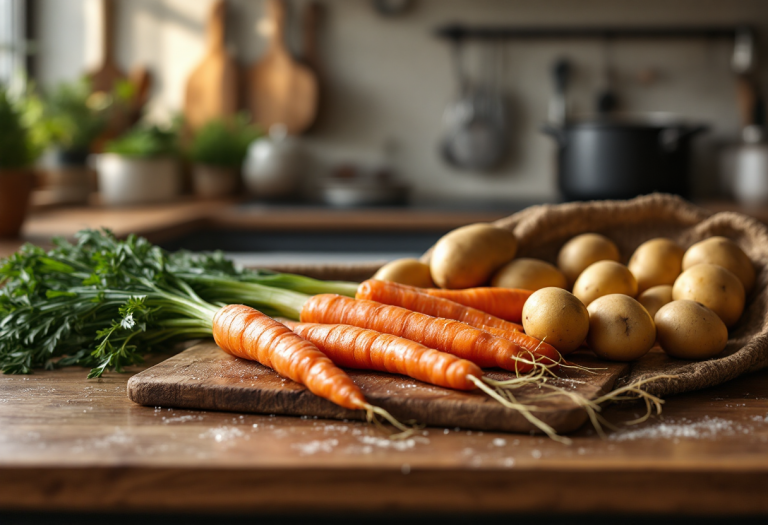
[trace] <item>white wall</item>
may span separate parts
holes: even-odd
[[[602,48],[598,41],[518,41],[505,44],[507,67],[503,81],[513,109],[513,142],[509,160],[496,173],[483,175],[456,171],[439,160],[437,147],[442,131],[442,111],[457,93],[447,44],[432,36],[434,26],[455,20],[475,24],[606,25],[732,24],[746,22],[768,27],[768,1],[758,0],[418,0],[414,11],[401,18],[384,19],[374,14],[367,0],[325,0],[326,14],[321,33],[323,97],[320,120],[305,140],[322,167],[348,161],[378,163],[388,140],[397,144],[393,162],[422,198],[549,199],[556,197],[553,160],[554,144],[537,130],[546,118],[551,86],[551,65],[558,56],[569,56],[577,68],[570,97],[576,112],[591,112],[601,76]],[[732,76],[729,69],[731,43],[720,41],[617,41],[612,48],[622,102],[628,111],[668,111],[711,125],[711,133],[697,144],[697,186],[701,192],[713,191],[718,151],[711,146],[737,138],[739,129]],[[124,69],[139,64],[149,65],[156,79],[151,118],[163,119],[180,108],[186,77],[203,54],[205,18],[212,0],[120,0],[117,7],[118,26],[116,33],[118,58]],[[40,78],[44,84],[75,77],[99,60],[98,0],[39,0]],[[261,0],[230,0],[230,41],[239,58],[247,65],[257,59],[265,46],[255,27],[264,7]],[[636,77],[649,67],[658,73],[658,80],[647,86]],[[299,11],[303,0],[292,0],[293,12]],[[480,58],[479,49],[472,49],[473,58]]]

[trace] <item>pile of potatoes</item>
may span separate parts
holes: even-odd
[[[653,238],[637,248],[625,267],[618,248],[610,239],[595,233],[582,234],[566,242],[559,251],[556,266],[538,259],[516,258],[517,242],[513,232],[486,224],[474,224],[449,232],[435,244],[429,265],[413,259],[402,259],[381,267],[375,278],[423,287],[464,288],[486,285],[533,290],[523,309],[522,320],[526,333],[548,342],[565,355],[586,343],[600,358],[619,361],[633,361],[644,355],[657,343],[669,356],[686,359],[705,359],[719,354],[726,346],[729,328],[737,322],[745,306],[745,297],[755,284],[755,270],[751,260],[734,242],[724,237],[712,237],[697,243],[685,250],[670,239]]]

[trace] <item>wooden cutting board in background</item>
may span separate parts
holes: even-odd
[[[102,38],[101,42],[102,50],[102,63],[86,75],[91,81],[93,91],[98,91],[111,92],[116,82],[126,78],[125,74],[118,66],[114,54],[114,0],[102,0],[101,4],[101,18]]]
[[[136,403],[148,406],[321,417],[336,419],[363,419],[363,412],[347,410],[314,395],[303,387],[254,362],[238,359],[222,351],[211,341],[195,346],[132,377],[128,383],[128,397]],[[432,386],[406,377],[383,373],[349,370],[349,374],[371,403],[382,407],[402,421],[412,420],[432,426],[516,432],[528,432],[534,428],[519,412],[505,408],[482,393],[456,391]],[[628,372],[629,365],[621,363],[606,363],[585,355],[568,356],[581,364],[599,369],[593,374],[569,370],[562,372],[568,378],[555,380],[553,384],[569,388],[592,400],[612,388],[617,379]],[[534,403],[543,409],[535,414],[560,433],[572,432],[586,422],[588,416],[585,411],[567,397],[557,397]],[[540,394],[541,390],[534,386],[516,393],[519,401],[525,402],[525,397]],[[493,379],[510,379],[513,375],[505,372],[490,372]]]
[[[296,61],[285,44],[285,29],[286,19],[285,6],[282,0],[270,0],[267,4],[267,14],[271,30],[269,47],[264,55],[248,72],[247,105],[255,122],[267,130],[274,124],[284,124],[289,134],[300,134],[310,127],[316,117],[318,100],[318,84],[316,76],[310,68]]]
[[[194,70],[187,81],[184,104],[184,113],[188,129],[195,131],[211,119],[226,117],[235,114],[239,108],[239,99],[238,95],[240,73],[238,64],[226,49],[225,38],[226,4],[224,0],[219,0],[213,5],[208,22],[208,48],[202,61]]]

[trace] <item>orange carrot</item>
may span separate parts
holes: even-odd
[[[505,320],[517,323],[521,322],[523,305],[533,292],[528,290],[491,287],[480,287],[458,290],[434,289],[430,288],[418,289],[423,293],[433,296],[448,299],[466,306],[472,307]]]
[[[228,305],[217,312],[213,321],[213,332],[214,340],[221,349],[234,356],[255,361],[274,370],[279,374],[305,386],[313,393],[348,409],[365,409],[368,405],[362,393],[345,372],[339,368],[313,344],[297,335],[284,325],[250,307],[242,305]]]
[[[387,281],[371,279],[363,282],[357,288],[356,299],[365,299],[405,308],[435,317],[457,320],[478,328],[485,326],[491,326],[506,330],[523,332],[523,327],[518,324],[509,322],[474,308],[463,305],[451,300],[425,294],[422,289]]]
[[[560,361],[560,355],[552,346],[527,336],[531,340],[530,349],[458,321],[434,317],[396,306],[386,305],[373,301],[356,299],[330,294],[322,294],[308,298],[301,309],[301,322],[329,324],[345,324],[371,329],[405,338],[470,361],[482,367],[497,367],[518,372],[528,372],[536,366],[536,362],[548,366]]]
[[[334,324],[299,323],[288,321],[284,324],[299,335],[313,343],[336,364],[340,367],[380,371],[405,375],[424,382],[444,387],[461,390],[472,390],[477,387],[470,377],[480,379],[483,375],[482,370],[472,362],[426,347],[419,343],[389,334],[385,334],[372,330],[346,325]]]

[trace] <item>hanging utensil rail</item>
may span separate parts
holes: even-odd
[[[461,24],[449,24],[437,28],[435,32],[438,37],[452,39],[536,39],[559,38],[587,38],[610,39],[620,38],[665,39],[676,38],[689,39],[698,38],[711,39],[718,38],[735,39],[738,34],[746,30],[754,34],[754,29],[750,26],[679,26],[657,27],[628,26],[622,27],[555,27],[507,26],[469,26]]]

